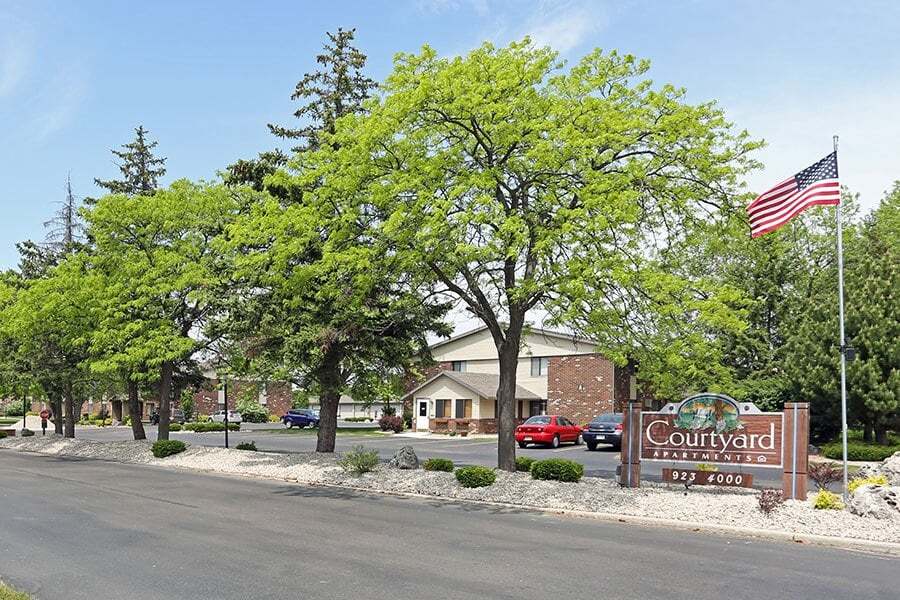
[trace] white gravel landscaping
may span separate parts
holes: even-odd
[[[346,473],[337,465],[335,456],[312,453],[281,454],[195,446],[191,446],[183,453],[162,459],[151,456],[150,441],[103,442],[79,439],[66,439],[55,436],[1,439],[0,448],[47,454],[92,458],[129,463],[172,467],[216,473],[275,479],[308,484],[342,485],[384,492],[413,493],[444,498],[496,502],[546,509],[560,509],[620,514],[624,516],[651,517],[712,525],[734,526],[800,534],[824,535],[900,544],[900,514],[887,519],[856,516],[845,510],[815,510],[811,501],[787,501],[769,517],[760,513],[755,490],[696,488],[685,494],[683,487],[648,482],[638,489],[622,489],[614,480],[588,477],[575,484],[532,480],[528,474],[498,472],[497,480],[492,486],[472,489],[462,488],[451,473],[396,469],[382,464],[375,471],[358,477]]]

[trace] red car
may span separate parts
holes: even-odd
[[[569,420],[565,417],[552,415],[538,415],[530,418],[516,428],[515,438],[520,448],[524,448],[530,443],[549,445],[554,448],[558,447],[561,442],[573,442],[577,445],[582,443],[582,428]]]

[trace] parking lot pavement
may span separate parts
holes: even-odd
[[[401,446],[412,446],[420,460],[435,457],[448,458],[461,465],[476,465],[495,466],[497,462],[497,441],[492,438],[454,438],[438,436],[420,438],[401,436],[360,435],[341,432],[336,440],[336,451],[341,452],[358,445],[377,450],[382,460],[388,460]],[[295,433],[280,433],[279,424],[249,424],[239,432],[230,432],[229,441],[232,446],[244,441],[254,441],[259,450],[281,452],[311,452],[315,450],[316,438],[314,431],[306,430]],[[590,451],[583,445],[564,445],[556,449],[531,446],[525,449],[516,448],[517,455],[523,455],[538,459],[554,457],[572,459],[584,464],[586,476],[614,477],[620,460],[619,452],[607,446],[601,446],[595,451]],[[76,432],[77,437],[102,440],[123,440],[132,439],[130,428],[79,428]],[[194,445],[224,446],[224,433],[207,433],[175,432],[172,437]],[[756,487],[780,487],[782,474],[778,469],[749,468],[742,471],[753,473]],[[643,463],[642,479],[660,481],[662,467],[677,465],[662,463]],[[156,426],[145,426],[148,439],[156,439]]]

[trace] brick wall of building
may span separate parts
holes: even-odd
[[[288,411],[292,406],[293,396],[290,383],[285,382],[268,382],[266,389],[266,402],[265,407],[270,414],[281,415]],[[219,380],[211,379],[206,381],[203,387],[194,393],[195,414],[209,415],[221,409],[218,401],[219,395]],[[259,384],[255,382],[236,380],[229,380],[227,399],[228,409],[234,410],[242,393],[248,393],[259,394]]]
[[[589,421],[596,415],[607,412],[613,412],[615,408],[615,367],[611,361],[599,354],[552,357],[549,359],[548,376],[548,413],[562,415],[581,425]]]

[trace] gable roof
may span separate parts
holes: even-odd
[[[496,399],[496,392],[499,386],[499,375],[484,373],[469,373],[449,371],[444,370],[433,376],[403,396],[401,400],[411,397],[417,392],[441,377],[445,377],[459,384],[485,399]],[[522,387],[517,384],[515,398],[523,400],[541,400],[540,396]]]
[[[529,327],[525,330],[531,334],[588,344],[595,345],[597,341],[588,338],[569,333],[562,332],[533,327]],[[486,324],[476,328],[434,343],[429,346],[430,350],[484,331],[488,329]],[[501,327],[505,327],[507,323],[501,323]]]

